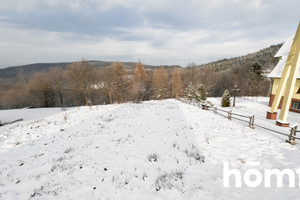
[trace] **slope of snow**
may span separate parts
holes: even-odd
[[[249,116],[254,114],[257,122],[258,124],[274,128],[274,129],[279,128],[278,130],[282,130],[279,126],[274,126],[275,122],[274,120],[270,120],[266,119],[266,115],[267,111],[270,111],[270,107],[268,106],[269,102],[269,97],[237,97],[236,100],[236,105],[235,107],[223,108],[221,108],[227,110],[231,110],[235,113],[241,114]],[[300,124],[300,113],[290,112],[289,111],[287,121],[292,125]],[[219,107],[220,107],[221,98],[208,98],[213,104]],[[278,109],[277,113],[277,117],[278,119],[281,109]],[[231,105],[233,102],[233,97],[231,97]]]
[[[0,110],[0,121],[1,119],[2,123],[11,122],[18,119],[22,119],[25,121],[29,120],[33,120],[43,118],[48,116],[66,111],[72,109],[72,108],[29,108],[25,108],[23,109],[14,109],[4,110]]]
[[[248,128],[246,124],[228,120],[211,112],[173,100],[143,102],[139,104],[130,104],[84,107],[77,108],[41,119],[8,125],[0,128],[0,199],[175,199],[297,199],[300,194],[298,181],[296,188],[288,188],[288,179],[284,177],[284,188],[273,187],[266,189],[262,187],[250,188],[244,185],[240,188],[223,188],[223,161],[229,161],[232,167],[243,170],[247,170],[246,161],[260,161],[261,165],[257,168],[297,169],[300,165],[299,154],[299,145],[293,146],[286,143],[282,139],[268,134],[261,130]]]

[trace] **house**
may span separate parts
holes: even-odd
[[[272,90],[270,95],[269,106],[272,106],[273,101],[277,90],[279,86],[280,81],[287,59],[289,55],[290,51],[293,42],[294,34],[287,39],[283,45],[279,50],[275,56],[276,57],[280,57],[281,59],[280,60],[273,70],[268,76],[272,81]],[[296,81],[295,86],[293,93],[292,98],[290,105],[290,111],[299,112],[300,114],[300,68],[299,70]],[[283,100],[283,96],[282,95],[278,108],[281,108]],[[284,90],[283,95],[285,92]]]

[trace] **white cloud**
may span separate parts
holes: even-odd
[[[283,0],[270,1],[264,0],[190,0],[186,1],[178,0],[125,0],[42,0],[2,0],[0,7],[1,12],[0,19],[0,67],[18,64],[25,64],[35,62],[50,62],[79,60],[83,57],[90,59],[135,61],[140,58],[143,62],[151,64],[179,64],[184,66],[190,62],[202,63],[221,58],[236,56],[252,52],[283,41],[289,35],[293,32],[300,17],[300,13],[297,9],[300,5],[300,1],[292,0],[292,7],[285,7],[287,3]],[[278,20],[274,20],[275,13]]]
[[[250,0],[250,2],[248,4],[249,7],[252,8],[256,9],[257,10],[262,9],[264,7],[262,1],[263,0]]]
[[[0,57],[3,66],[25,64],[36,62],[50,62],[73,61],[79,60],[82,58],[91,59],[106,60],[135,61],[140,59],[145,63],[158,65],[161,64],[179,64],[185,66],[191,62],[202,63],[207,62],[211,59],[221,58],[242,55],[275,43],[272,41],[253,41],[245,39],[233,40],[230,41],[230,37],[234,37],[240,35],[238,31],[234,33],[199,30],[183,31],[177,32],[171,29],[154,29],[148,28],[127,30],[128,33],[134,35],[143,35],[149,40],[142,40],[138,41],[130,40],[121,40],[117,38],[106,37],[102,38],[94,37],[86,35],[74,35],[74,33],[63,33],[33,30],[27,30],[4,26],[5,27],[0,33],[0,46],[2,47],[0,51]],[[217,39],[224,36],[226,34],[228,38],[223,41],[215,41],[213,38]],[[159,44],[156,44],[157,41],[163,41]],[[205,41],[209,37],[211,41]],[[80,40],[74,39],[80,37]],[[7,63],[3,62],[7,59]]]

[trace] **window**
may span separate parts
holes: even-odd
[[[292,101],[292,109],[299,110],[300,110],[300,102],[294,101]]]

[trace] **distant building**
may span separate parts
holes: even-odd
[[[275,67],[268,76],[268,77],[272,79],[272,90],[270,95],[269,106],[272,106],[273,101],[277,90],[278,89],[283,70],[286,64],[287,59],[293,42],[294,35],[291,35],[286,41],[280,49],[275,56],[276,57],[280,57],[281,59]],[[299,70],[292,98],[290,106],[290,111],[299,112],[300,114],[300,70]],[[281,97],[281,100],[279,104],[278,108],[281,108],[283,100],[283,97]]]

